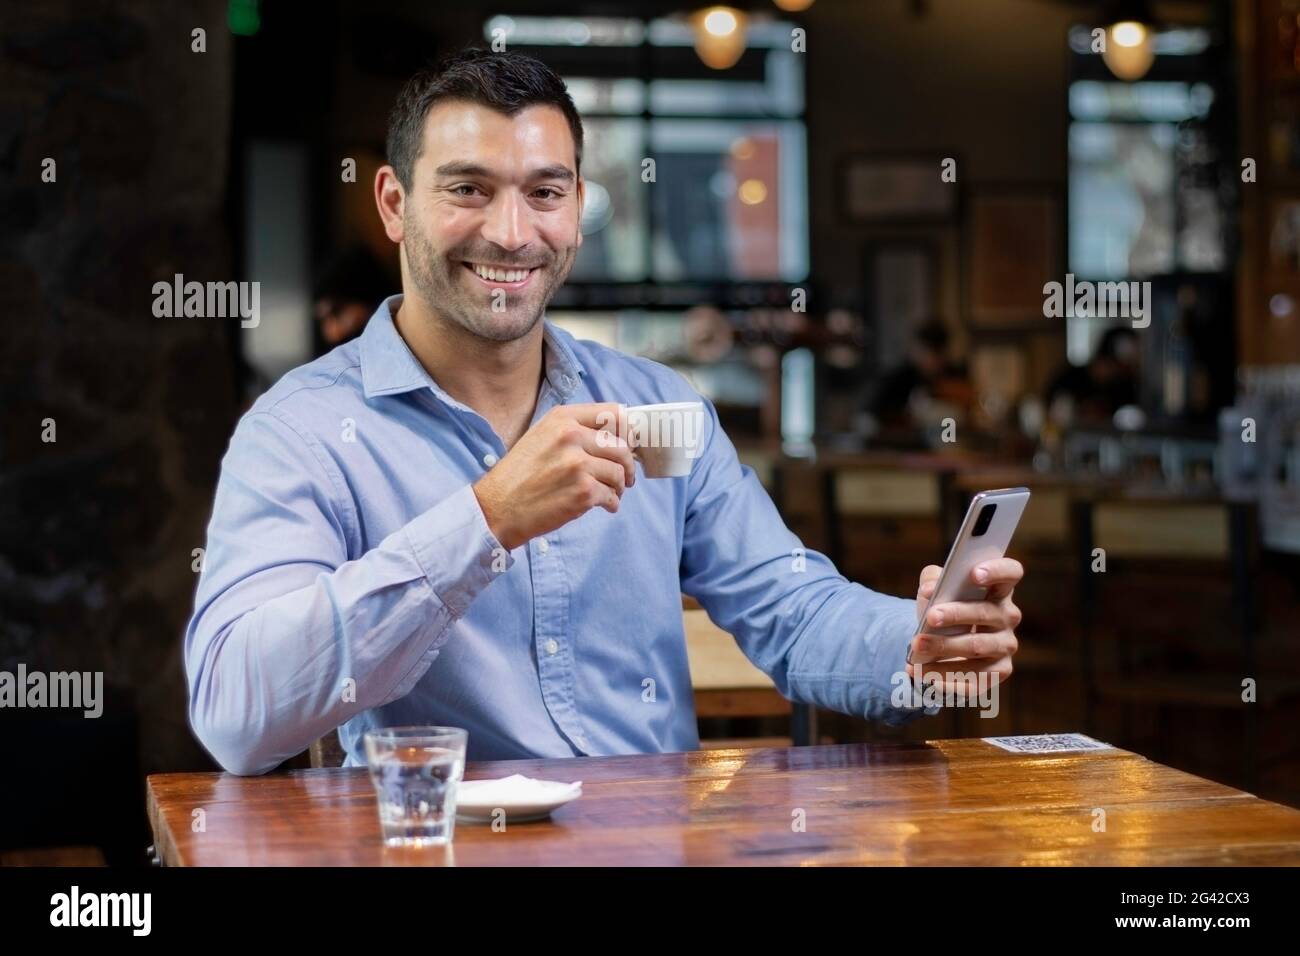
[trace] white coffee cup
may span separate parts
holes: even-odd
[[[683,477],[690,474],[694,459],[700,455],[705,418],[703,402],[694,401],[633,406],[624,406],[627,439],[647,478]]]

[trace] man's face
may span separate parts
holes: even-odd
[[[560,109],[549,106],[532,106],[511,117],[477,104],[455,100],[436,103],[426,117],[422,148],[403,207],[403,251],[411,280],[419,293],[440,316],[487,340],[512,341],[534,329],[551,297],[570,272],[579,246],[582,185],[577,175],[574,138]]]

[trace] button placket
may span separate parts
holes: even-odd
[[[557,543],[549,539],[544,550],[540,539],[534,539],[530,552],[535,614],[535,642],[539,679],[545,705],[561,731],[579,746],[585,748],[579,737],[585,738],[576,708],[574,661],[569,633],[570,592],[562,561],[552,547]]]
[[[542,646],[545,652],[549,657],[553,657],[557,655],[560,649],[560,643],[553,637],[547,639]],[[543,536],[534,540],[534,544],[537,552],[542,555],[546,555],[550,549],[549,541]]]

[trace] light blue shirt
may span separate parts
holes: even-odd
[[[288,374],[257,401],[238,424],[222,465],[192,619],[184,637],[191,723],[199,739],[225,769],[242,774],[266,772],[338,726],[349,766],[365,763],[362,733],[371,728],[418,723],[466,727],[469,760],[685,751],[699,746],[681,607],[681,593],[692,595],[789,699],[889,723],[903,723],[921,711],[890,704],[917,619],[914,601],[876,594],[841,577],[823,554],[807,551],[787,528],[752,470],[742,464],[707,400],[701,451],[688,477],[646,480],[641,472],[614,515],[599,508],[508,553],[492,535],[471,486],[507,452],[487,420],[439,388],[407,347],[391,320],[400,295],[382,303],[361,337]],[[635,404],[701,400],[681,376],[665,366],[572,337],[548,322],[545,326],[545,373],[533,421],[558,404],[600,402]]]

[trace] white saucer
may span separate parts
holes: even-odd
[[[496,810],[504,811],[505,825],[545,819],[557,808],[582,796],[581,781],[567,783],[534,779],[517,774],[509,777],[492,780],[462,781],[458,787],[456,812],[458,821],[468,823],[493,823]]]

